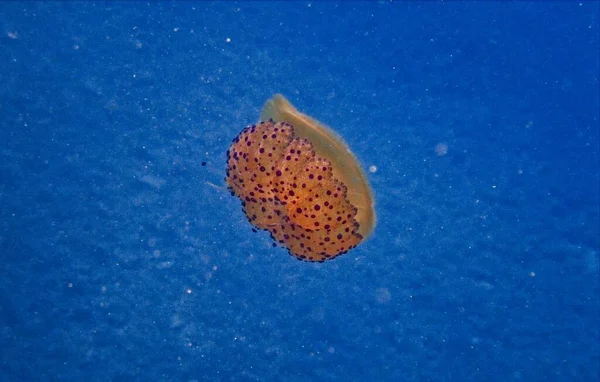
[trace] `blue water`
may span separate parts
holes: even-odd
[[[383,1],[370,3],[294,2],[159,3],[0,3],[0,381],[265,381],[597,381],[600,377],[599,2],[424,3]],[[349,253],[324,264],[302,263],[275,247],[266,232],[253,233],[236,199],[224,189],[225,153],[231,140],[247,125],[257,121],[263,102],[279,91],[301,110],[330,125],[342,135],[366,168],[375,193],[378,224],[371,238]]]

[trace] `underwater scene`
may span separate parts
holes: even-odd
[[[36,2],[0,2],[0,381],[598,381],[600,377],[600,70],[600,2],[494,2],[414,1]]]

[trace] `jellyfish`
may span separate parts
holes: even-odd
[[[323,262],[344,254],[366,239],[373,231],[376,221],[373,195],[366,176],[359,162],[342,138],[331,129],[314,119],[300,112],[282,95],[278,94],[266,102],[260,116],[260,122],[247,127],[234,139],[227,153],[226,183],[230,192],[241,200],[244,213],[252,225],[258,229],[268,231],[275,242],[288,250],[289,254],[302,261]]]

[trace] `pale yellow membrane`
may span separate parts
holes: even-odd
[[[357,159],[342,138],[330,128],[318,121],[300,112],[281,94],[277,94],[265,103],[260,116],[260,121],[266,121],[271,118],[276,122],[287,122],[294,126],[296,136],[308,139],[313,145],[317,155],[325,158],[331,162],[333,170],[333,175],[347,186],[347,197],[350,203],[356,207],[358,211],[356,217],[359,227],[358,231],[365,239],[371,234],[376,224],[376,217],[374,209],[374,198],[365,173]]]

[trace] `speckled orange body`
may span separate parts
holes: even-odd
[[[320,155],[309,138],[299,136],[297,128],[284,121],[278,122],[271,120],[247,127],[236,137],[227,153],[227,168],[226,181],[231,193],[242,200],[244,211],[251,223],[259,229],[268,230],[275,241],[288,249],[290,254],[301,260],[321,262],[345,253],[361,242],[364,237],[357,217],[358,209],[348,200],[348,187],[334,175],[336,171],[332,166],[332,160]],[[374,224],[374,211],[362,213],[371,217],[371,221],[366,222],[370,233]],[[353,190],[352,192],[369,192],[370,207],[372,211],[372,197],[367,184],[366,190]]]

